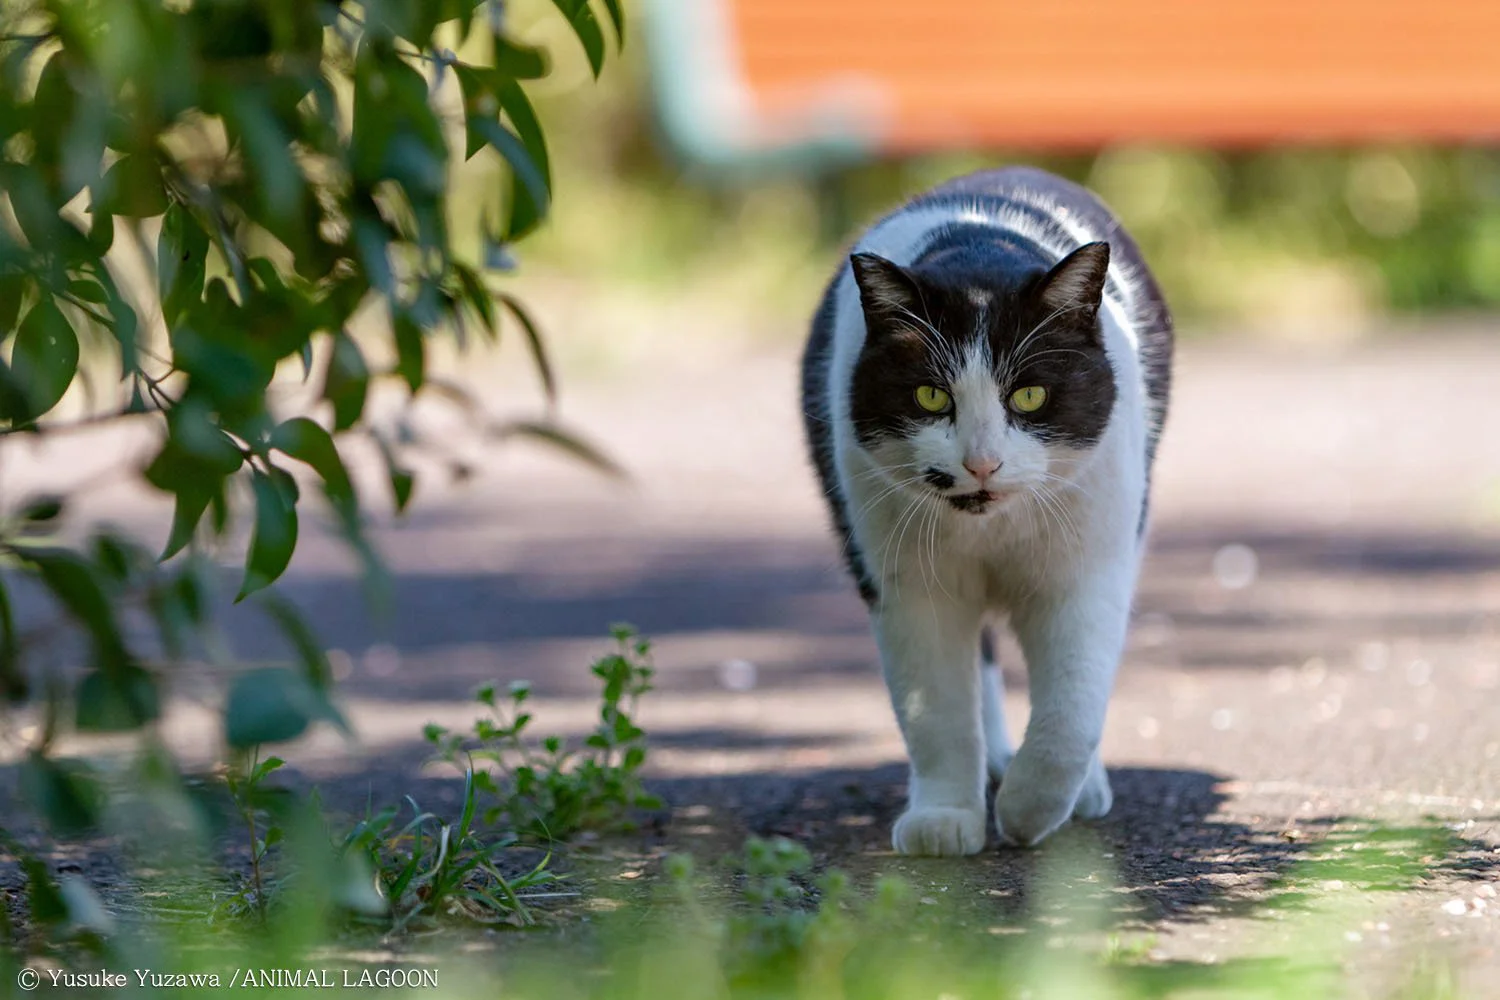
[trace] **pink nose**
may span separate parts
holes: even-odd
[[[964,467],[982,484],[999,469],[1002,463],[998,459],[984,458],[966,458],[963,463]]]

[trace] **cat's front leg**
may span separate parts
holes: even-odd
[[[1024,846],[1035,845],[1076,814],[1083,818],[1097,818],[1107,812],[1113,802],[1108,780],[1098,753],[1108,703],[1125,638],[1134,575],[1122,570],[1112,581],[1107,573],[1090,587],[1051,602],[1044,602],[1012,618],[1027,659],[1032,703],[1031,715],[1022,744],[1006,773],[995,803],[996,825],[1003,840]]]
[[[893,845],[899,853],[911,855],[955,856],[978,853],[985,843],[985,746],[981,728],[979,678],[973,658],[980,616],[955,602],[935,601],[926,596],[886,598],[873,616],[886,680],[911,760],[908,807],[893,829]]]

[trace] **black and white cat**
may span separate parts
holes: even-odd
[[[903,854],[956,855],[977,853],[985,844],[986,773],[1002,781],[994,803],[997,829],[1004,842],[1034,845],[1069,819],[1102,817],[1112,806],[1112,791],[1098,752],[1109,697],[1122,651],[1142,552],[1151,466],[1167,405],[1173,337],[1169,312],[1134,243],[1100,201],[1083,188],[1037,169],[1011,168],[964,176],[922,195],[870,228],[833,280],[817,313],[803,362],[803,404],[810,447],[851,572],[870,611],[886,679],[911,760],[909,804],[893,828],[894,847]],[[988,627],[1008,618],[1027,660],[1032,711],[1021,748],[1013,752],[1001,711],[1003,694]]]

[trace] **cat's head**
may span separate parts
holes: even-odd
[[[849,408],[858,443],[900,488],[935,493],[959,510],[979,515],[995,511],[1016,497],[1045,490],[1065,477],[1102,436],[1115,402],[1116,387],[1098,319],[1109,261],[1108,243],[1084,244],[1052,267],[1033,247],[985,240],[931,253],[905,268],[873,254],[856,252],[851,258],[868,332],[853,374]]]

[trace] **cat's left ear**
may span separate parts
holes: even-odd
[[[1101,241],[1083,245],[1061,260],[1042,279],[1038,292],[1042,306],[1049,311],[1067,315],[1068,319],[1091,323],[1100,308],[1110,257],[1110,245]]]
[[[867,321],[882,321],[892,319],[902,314],[915,312],[920,308],[921,294],[911,276],[899,265],[878,255],[866,252],[851,254],[850,261]]]

